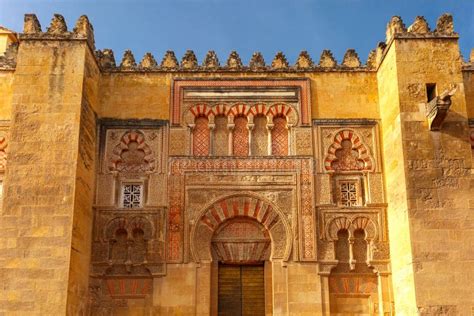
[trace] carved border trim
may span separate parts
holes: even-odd
[[[173,81],[172,88],[171,123],[174,125],[181,125],[181,113],[184,87],[248,87],[252,88],[259,87],[299,87],[299,97],[301,109],[301,122],[304,126],[310,124],[310,108],[311,104],[310,87],[309,79],[297,79],[275,80],[265,80],[254,78],[256,79],[234,80],[230,79],[216,80],[206,80],[174,79]]]
[[[298,216],[299,220],[298,225],[300,256],[300,261],[316,261],[315,216],[313,205],[313,158],[272,158],[268,159],[260,158],[241,158],[237,159],[229,158],[174,158],[170,163],[169,190],[169,205],[168,224],[167,249],[168,262],[179,263],[183,262],[184,258],[184,218],[185,198],[184,194],[185,186],[184,175],[186,172],[207,171],[226,171],[230,172],[235,171],[263,171],[278,170],[293,171],[297,173],[299,179],[297,186],[300,192],[298,207]]]

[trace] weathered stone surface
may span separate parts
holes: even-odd
[[[472,160],[474,156],[474,67],[462,62],[450,15],[443,15],[432,33],[424,19],[418,16],[407,31],[400,17],[392,18],[387,28],[387,44],[379,43],[363,68],[354,50],[347,51],[340,66],[327,49],[316,66],[307,52],[302,52],[292,67],[280,52],[267,67],[261,53],[254,53],[247,68],[234,51],[222,66],[213,50],[199,64],[192,50],[186,53],[180,65],[172,51],[166,53],[159,67],[152,55],[147,52],[137,67],[132,52],[126,52],[118,68],[111,50],[93,52],[92,27],[86,16],[80,17],[71,33],[58,15],[44,34],[35,15],[26,15],[24,34],[8,37],[12,44],[0,61],[0,191],[4,196],[0,219],[0,313],[37,315],[165,315],[218,314],[218,261],[264,265],[266,314],[324,315],[343,313],[346,306],[379,314],[469,315],[474,297],[468,285],[472,283],[473,199]],[[430,130],[428,98],[451,104],[436,132]],[[435,92],[427,96],[427,86],[436,83]],[[454,95],[448,88],[458,86]]]
[[[332,54],[331,51],[327,50],[323,50],[323,51],[320,58],[319,65],[320,66],[326,68],[331,68],[336,66],[337,64],[337,63]]]

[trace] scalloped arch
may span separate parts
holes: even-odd
[[[374,171],[374,166],[373,159],[371,156],[367,146],[363,143],[362,139],[354,130],[350,129],[344,129],[337,132],[332,143],[327,150],[327,154],[324,163],[324,167],[326,171],[332,172],[337,171],[333,164],[338,160],[336,153],[338,150],[342,149],[342,142],[345,140],[349,140],[352,145],[352,150],[357,151],[358,157],[354,159],[361,163],[361,167],[346,167],[341,171]]]

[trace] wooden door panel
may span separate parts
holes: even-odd
[[[263,265],[261,266],[242,266],[242,271],[241,275],[242,283],[242,316],[256,316],[265,315],[265,308],[264,275],[264,269]]]
[[[219,265],[218,278],[218,312],[219,316],[242,316],[241,308],[242,304],[241,299],[242,294],[241,291],[241,267],[237,265]]]
[[[264,269],[263,265],[255,266],[241,265],[228,265],[220,264],[218,274],[218,316],[256,316],[265,315],[265,302],[264,279]]]

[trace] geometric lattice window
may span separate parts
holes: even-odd
[[[122,187],[122,207],[125,208],[139,208],[142,206],[143,186],[142,184],[124,184]]]
[[[288,136],[287,121],[285,117],[279,116],[273,118],[273,122],[274,126],[273,126],[271,134],[272,142],[272,155],[279,156],[288,156]]]
[[[358,198],[357,182],[353,181],[343,181],[339,182],[339,189],[340,203],[345,206],[355,206],[359,205]]]
[[[210,133],[208,125],[208,119],[205,117],[198,117],[195,121],[195,126],[193,132],[193,154],[196,156],[205,156],[209,155],[210,139]]]

